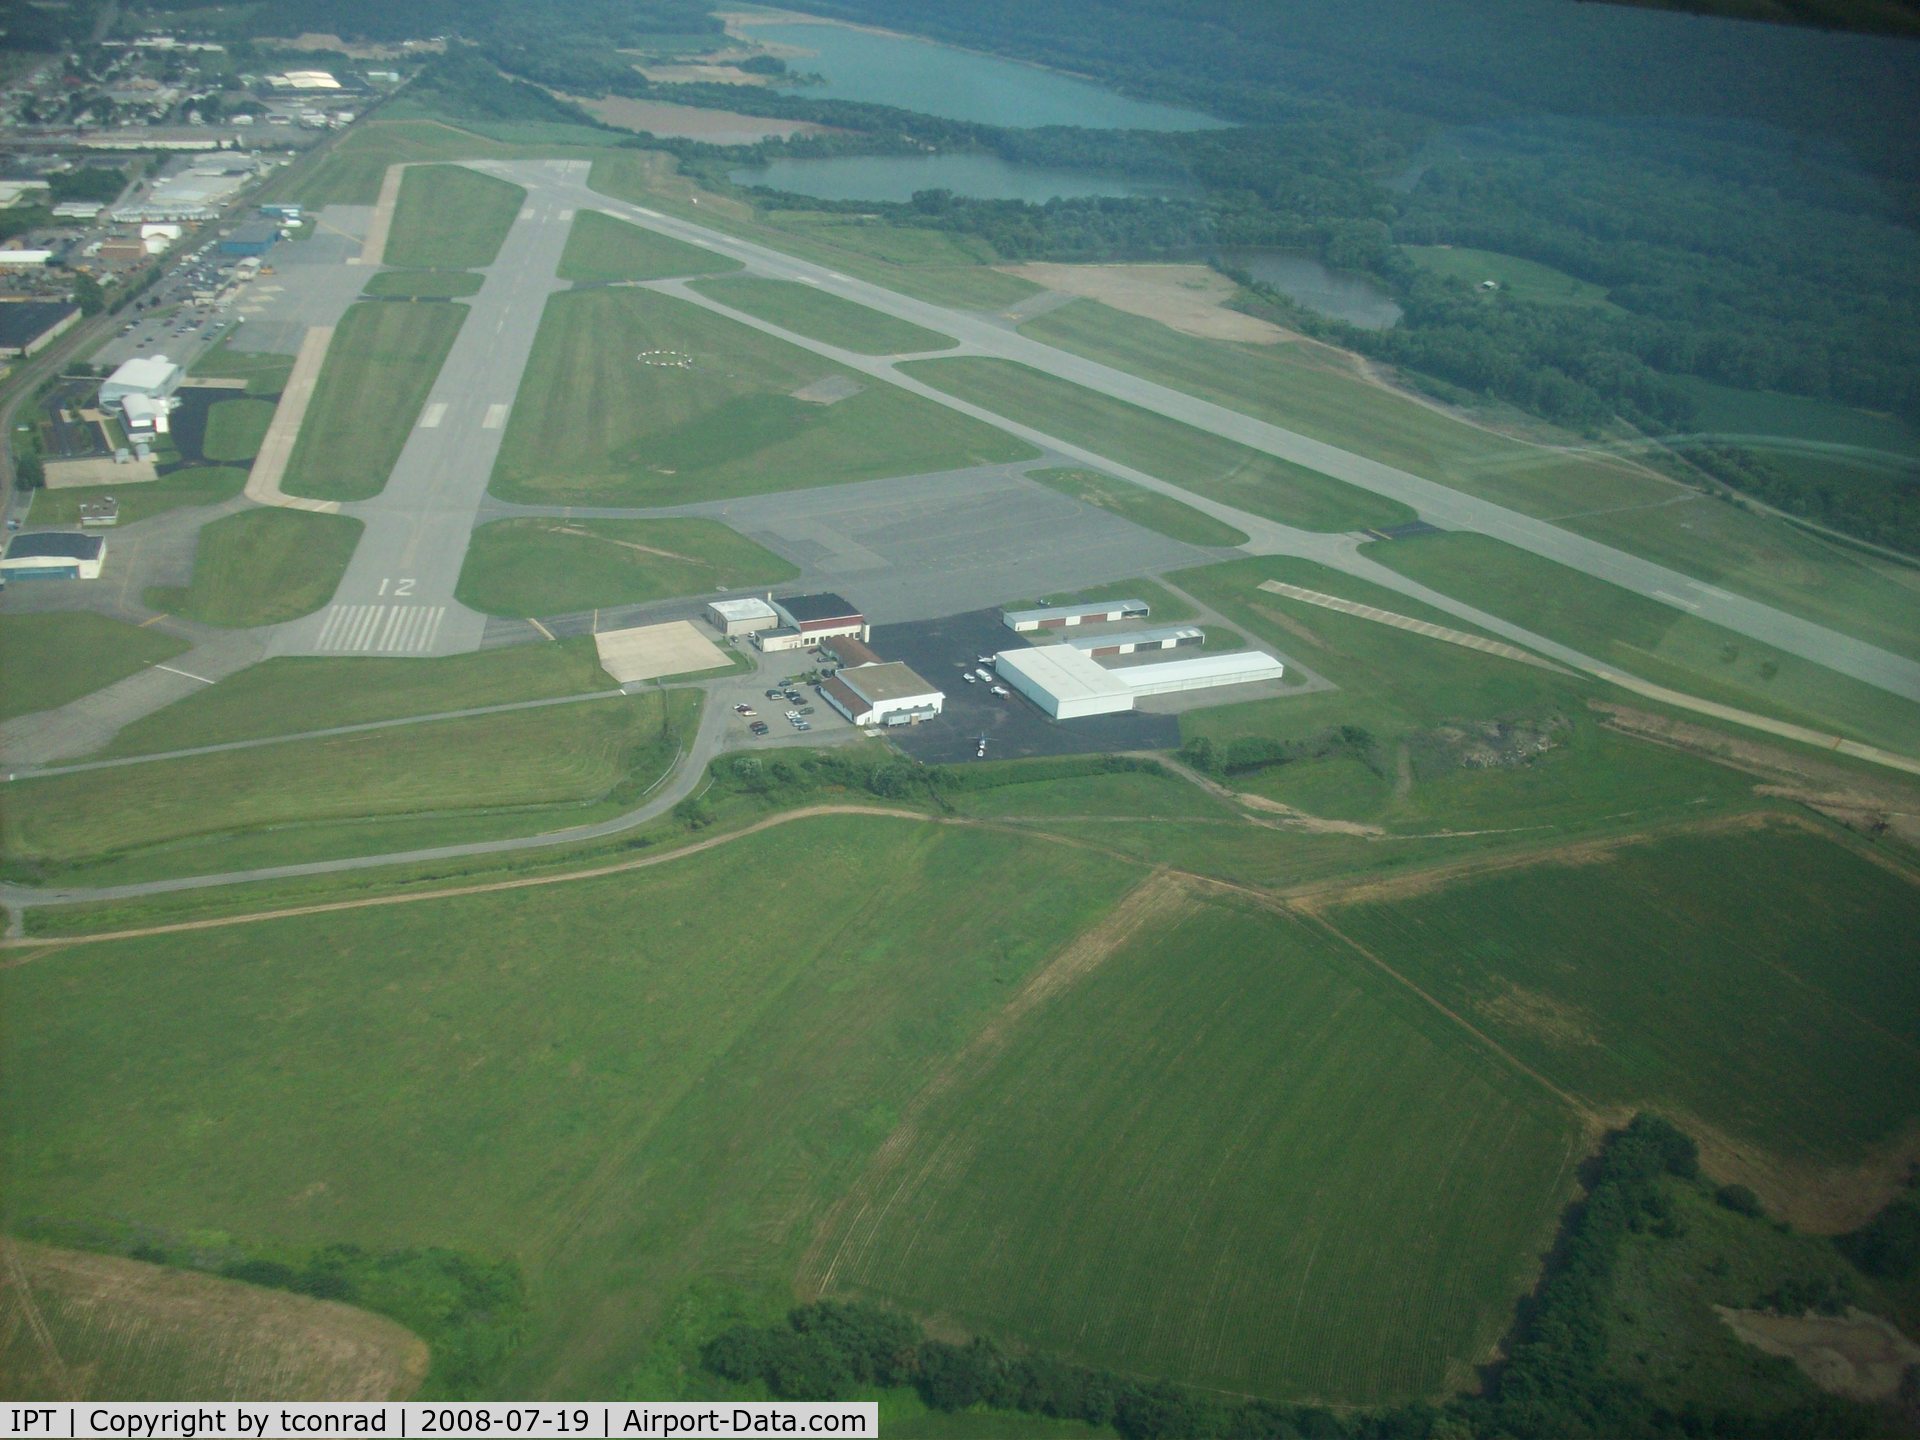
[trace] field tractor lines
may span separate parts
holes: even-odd
[[[924,1183],[930,1169],[937,1168],[946,1147],[936,1151],[917,1177],[894,1175],[918,1142],[921,1119],[933,1103],[984,1068],[1006,1044],[1018,1024],[1040,1004],[1080,980],[1132,938],[1144,925],[1176,909],[1186,897],[1189,880],[1157,870],[1118,903],[1103,920],[1076,938],[1031,977],[963,1049],[925,1083],[869,1161],[865,1173],[823,1217],[797,1271],[796,1290],[811,1297],[826,1293],[857,1234],[864,1233],[870,1243],[887,1211],[914,1179]],[[844,1237],[830,1259],[824,1249],[836,1232]],[[873,1213],[884,1189],[888,1199]]]

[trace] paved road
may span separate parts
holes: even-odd
[[[585,162],[538,161],[478,166],[528,189],[530,195],[476,296],[467,302],[468,314],[382,493],[341,509],[367,525],[330,606],[281,628],[273,643],[273,654],[447,655],[479,648],[487,618],[458,603],[453,596],[472,528],[481,509],[510,411],[550,293],[565,286],[555,275],[574,215],[567,182],[584,183]]]
[[[568,181],[560,190],[574,208],[593,208],[741,261],[754,273],[805,283],[914,324],[952,335],[971,353],[1011,360],[1403,502],[1438,527],[1479,532],[1603,579],[1659,602],[1910,699],[1920,700],[1920,663],[1512,510],[1205,400],[1025,337],[987,318],[924,302],[742,239],[594,192],[581,181]],[[660,287],[873,375],[906,384],[889,361],[860,357],[752,320],[678,284]],[[1299,533],[1262,521],[1251,551],[1301,554]],[[1154,485],[1225,519],[1222,509],[1162,482]],[[967,413],[981,414],[925,386],[905,386]],[[1034,433],[984,415],[1012,433]],[[1244,518],[1229,522],[1250,529]]]

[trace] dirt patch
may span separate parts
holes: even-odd
[[[764,139],[827,133],[829,128],[809,122],[758,116],[668,102],[612,96],[599,100],[555,91],[560,99],[580,106],[604,123],[638,133],[643,132],[666,138],[681,138],[722,145],[750,145]]]
[[[1837,1234],[1858,1228],[1904,1191],[1920,1157],[1920,1124],[1852,1166],[1825,1167],[1789,1161],[1749,1143],[1729,1137],[1689,1114],[1677,1114],[1674,1118],[1698,1143],[1702,1168],[1716,1183],[1745,1185],[1754,1191],[1771,1214],[1804,1231],[1817,1234]]]
[[[1851,1308],[1842,1316],[1805,1315],[1793,1316],[1715,1306],[1714,1310],[1740,1340],[1771,1355],[1788,1359],[1824,1391],[1860,1401],[1875,1402],[1893,1399],[1908,1368],[1920,1363],[1920,1347],[1884,1319]]]
[[[1017,1027],[1041,1004],[1085,977],[1151,923],[1178,910],[1193,900],[1191,880],[1158,870],[1122,899],[1100,922],[1085,931],[1042,966],[980,1031],[922,1087],[909,1103],[895,1127],[873,1155],[859,1179],[823,1216],[798,1270],[795,1291],[810,1299],[829,1291],[836,1270],[863,1233],[873,1233],[865,1221],[886,1196],[897,1193],[903,1180],[900,1172],[914,1150],[925,1113],[934,1102],[980,1072],[1000,1053]]]
[[[1501,994],[1473,1002],[1473,1008],[1490,1021],[1534,1034],[1560,1045],[1571,1047],[1592,1047],[1599,1043],[1592,1033],[1584,1013],[1579,1008],[1509,982]]]
[[[672,63],[668,64],[641,64],[634,67],[650,82],[661,84],[685,84],[708,83],[760,87],[772,85],[782,78],[742,70],[735,65],[723,64]],[[786,47],[765,47],[765,53],[774,53]]]
[[[428,1370],[428,1346],[394,1321],[354,1307],[141,1262],[4,1240],[7,1282],[0,1294],[0,1372],[7,1397],[59,1400],[390,1400],[413,1395]]]
[[[1300,620],[1267,606],[1253,604],[1249,607],[1258,615],[1278,626],[1289,634],[1307,644],[1332,654],[1338,655],[1342,654],[1323,636]]]
[[[830,375],[790,392],[792,398],[811,404],[830,406],[860,393],[865,388],[850,377],[839,375]]]
[[[1239,287],[1208,267],[1194,264],[1082,265],[1037,262],[996,268],[1052,291],[1092,299],[1119,310],[1161,322],[1178,331],[1199,337],[1268,345],[1296,341],[1301,337],[1272,323],[1225,308]]]
[[[1564,744],[1572,733],[1571,723],[1563,716],[1556,714],[1540,717],[1505,717],[1492,720],[1454,720],[1415,734],[1408,745],[1413,773],[1421,779],[1430,779],[1459,769],[1482,770],[1518,767],[1531,764],[1542,755]]]
[[[656,557],[692,564],[700,563],[696,558],[635,542],[618,540],[580,527],[579,526],[548,526],[549,533],[562,534],[595,540],[621,548]]]

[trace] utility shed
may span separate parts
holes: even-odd
[[[76,532],[40,531],[15,534],[10,539],[0,563],[0,573],[8,581],[35,579],[95,579],[99,577],[106,550],[104,537]]]
[[[1128,711],[1133,707],[1135,693],[1112,672],[1072,645],[1045,645],[999,652],[994,659],[995,670],[999,677],[1053,718],[1061,720]]]
[[[902,662],[858,665],[838,672],[822,683],[820,691],[834,709],[858,726],[914,723],[941,713],[945,695]]]
[[[1150,609],[1146,602],[1136,598],[1088,601],[1075,604],[1003,611],[1002,622],[1010,629],[1018,633],[1148,617]]]
[[[769,602],[755,598],[716,600],[707,606],[706,619],[721,633],[728,636],[747,634],[776,627],[781,623],[778,614]]]
[[[1168,694],[1282,678],[1285,666],[1274,657],[1258,651],[1241,651],[1139,665],[1108,672],[1137,696]]]
[[[1205,642],[1204,630],[1193,626],[1170,626],[1127,632],[1115,632],[1098,635],[1077,636],[1065,642],[1093,656],[1126,655],[1145,650],[1160,650],[1199,646]]]

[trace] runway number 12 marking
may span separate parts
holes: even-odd
[[[402,598],[412,596],[416,580],[412,578],[404,578],[396,580],[388,578],[382,578],[379,589],[379,595],[385,597],[389,592],[389,586],[392,586],[392,595]]]

